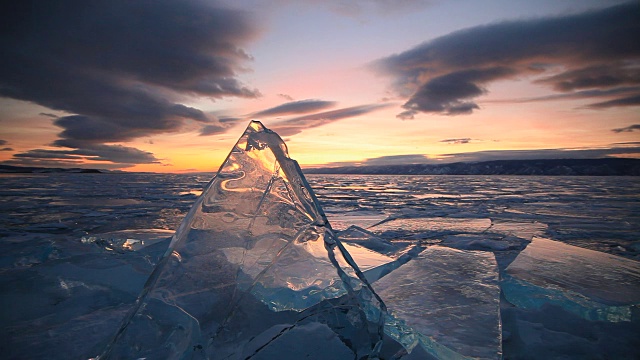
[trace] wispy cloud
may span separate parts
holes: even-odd
[[[206,136],[224,133],[227,129],[227,127],[221,124],[219,125],[215,124],[217,125],[206,125],[201,128],[199,135],[202,136]]]
[[[294,98],[287,94],[281,94],[283,93],[279,94],[278,95],[278,96],[286,100],[290,101],[294,101]]]
[[[424,164],[424,165],[463,162],[475,162],[501,160],[525,160],[548,159],[594,159],[621,156],[640,153],[640,147],[638,143],[626,143],[624,144],[614,144],[608,147],[596,148],[587,148],[567,149],[563,148],[553,149],[519,150],[493,150],[470,152],[424,155],[426,154],[416,154],[398,155],[377,157],[355,162],[336,162],[322,165],[328,167],[351,166],[384,166],[391,165]]]
[[[399,164],[424,164],[432,162],[426,155],[418,154],[408,154],[406,155],[392,155],[366,159],[361,165],[368,166],[381,166]]]
[[[470,138],[454,138],[452,139],[444,139],[439,141],[439,142],[451,144],[466,144],[471,142],[473,140]]]
[[[419,113],[436,113],[448,115],[468,114],[480,108],[474,99],[487,92],[486,85],[499,80],[537,75],[549,68],[545,64],[553,64],[554,69],[561,65],[565,71],[536,81],[557,91],[568,92],[583,90],[604,90],[619,86],[634,87],[640,84],[640,29],[637,25],[640,21],[640,4],[633,2],[626,4],[584,13],[551,18],[511,21],[476,27],[458,31],[422,44],[404,52],[377,61],[374,66],[377,70],[395,77],[394,87],[397,93],[408,98],[403,106],[405,111],[397,116],[404,119],[412,118]],[[636,105],[640,92],[636,89],[632,95],[592,104],[591,108],[601,108],[615,106]]]
[[[0,148],[0,151],[13,151],[13,148],[9,147],[3,147],[5,148]],[[0,139],[0,146],[7,145],[8,143],[8,141]]]
[[[216,121],[210,121],[204,124],[200,129],[199,136],[207,136],[220,134],[224,133],[231,127],[236,123],[241,121],[245,121],[247,119],[240,117],[221,117],[216,119]]]
[[[493,150],[473,152],[461,153],[443,154],[439,156],[442,160],[441,162],[470,162],[500,160],[521,160],[544,159],[587,159],[611,157],[616,155],[633,154],[640,153],[640,147],[611,147],[609,148],[581,149],[547,149],[525,150]]]
[[[628,106],[640,106],[640,94],[624,97],[606,101],[594,103],[587,106],[587,107],[595,109],[609,108],[613,107]]]
[[[635,85],[640,84],[640,68],[633,66],[622,64],[614,64],[617,66],[613,66],[602,64],[566,71],[555,75],[536,80],[537,83],[551,85],[555,90],[564,92],[584,89],[617,87],[625,85]]]
[[[298,117],[274,124],[270,126],[273,130],[277,132],[282,136],[290,136],[302,132],[303,130],[317,127],[331,123],[343,119],[364,115],[381,109],[390,106],[390,104],[367,104],[318,113],[311,114]]]
[[[274,107],[253,113],[251,116],[256,118],[288,115],[303,114],[311,112],[323,110],[335,106],[336,102],[332,101],[328,101],[311,99],[302,100],[285,103]]]
[[[369,14],[388,15],[403,14],[418,9],[422,9],[433,5],[437,1],[431,0],[404,0],[400,1],[396,0],[354,0],[346,1],[340,0],[320,1],[314,0],[314,2],[322,3],[330,8],[333,11],[339,14],[355,17],[365,16]]]
[[[640,131],[640,124],[635,124],[622,128],[620,128],[612,129],[613,132],[618,133],[627,132]]]
[[[198,109],[181,104],[182,99],[194,95],[218,98],[229,96],[251,98],[259,96],[259,92],[242,84],[237,77],[251,57],[241,49],[259,33],[248,13],[213,6],[197,0],[173,1],[130,1],[118,0],[94,3],[70,1],[42,2],[34,0],[26,0],[13,3],[2,11],[3,33],[12,35],[0,38],[3,55],[0,59],[0,96],[33,102],[54,110],[64,111],[74,115],[59,117],[50,113],[41,114],[55,119],[54,124],[61,127],[59,146],[72,142],[92,147],[76,148],[80,152],[91,152],[101,145],[155,134],[178,131],[186,120],[216,124],[215,119]]]
[[[618,98],[623,98],[640,92],[640,86],[634,87],[617,87],[609,89],[595,89],[575,91],[564,93],[555,94],[537,97],[516,99],[494,100],[486,102],[500,102],[521,103],[532,102],[549,101],[569,99],[607,98],[617,97]]]

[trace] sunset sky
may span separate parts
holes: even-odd
[[[163,172],[216,171],[251,119],[259,120],[285,138],[291,156],[305,167],[317,166],[428,163],[506,159],[640,157],[640,3],[598,0],[479,1],[475,0],[359,0],[187,1],[183,0],[35,1],[2,2],[0,13],[0,165],[78,167]]]

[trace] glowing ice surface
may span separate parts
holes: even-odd
[[[501,342],[500,293],[497,264],[492,253],[477,251],[466,251],[437,246],[432,246],[423,251],[419,256],[372,284],[374,289],[383,298],[391,316],[387,317],[385,332],[402,343],[406,348],[411,349],[419,344],[429,353],[439,359],[460,359],[467,358],[500,359],[502,352]]]
[[[319,340],[305,335],[317,330],[328,343],[340,342],[344,345],[324,355],[329,357],[339,353],[344,357],[359,358],[375,357],[381,345],[384,305],[366,283],[364,277],[331,229],[311,189],[304,178],[296,162],[290,159],[285,145],[278,135],[254,121],[248,127],[233,149],[217,174],[200,196],[176,232],[167,251],[151,275],[132,312],[125,318],[119,331],[99,358],[228,359],[264,358],[277,353],[280,358],[298,358],[305,348],[290,349],[291,339],[304,339],[311,345]],[[369,254],[374,266],[384,260]]]
[[[397,233],[397,237],[416,235],[424,235],[421,237],[436,237],[449,234],[466,233],[480,233],[487,230],[491,227],[491,220],[487,218],[464,219],[439,217],[435,218],[400,218],[382,222],[367,229],[377,234],[390,232]]]
[[[558,305],[587,319],[616,322],[633,320],[640,315],[640,262],[600,252],[569,245],[543,238],[535,238],[506,269],[506,275],[501,285],[506,298],[512,303],[522,308],[539,308],[545,304]]]

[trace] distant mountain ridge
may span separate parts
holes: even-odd
[[[351,166],[327,168],[306,168],[302,171],[307,174],[359,174],[382,175],[553,175],[576,176],[640,176],[640,159],[620,158],[604,158],[602,159],[549,159],[527,160],[498,160],[478,162],[462,162],[442,164],[415,164],[371,166]]]
[[[34,167],[27,167],[4,165],[0,165],[0,173],[103,173],[103,171],[96,169],[72,168],[56,168]]]

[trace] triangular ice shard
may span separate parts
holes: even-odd
[[[225,161],[178,229],[166,253],[150,277],[134,308],[124,320],[121,329],[98,359],[135,358],[160,359],[231,359],[264,358],[267,354],[278,353],[281,359],[295,357],[301,354],[287,351],[290,341],[297,341],[296,350],[305,349],[298,339],[304,339],[317,350],[312,358],[331,358],[338,352],[354,359],[374,358],[382,343],[384,306],[331,229],[322,210],[296,162],[288,157],[286,146],[278,135],[254,120],[250,124]],[[343,344],[340,349],[318,346],[318,341],[329,340]],[[318,329],[321,339],[304,335],[313,333],[312,329]]]

